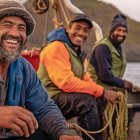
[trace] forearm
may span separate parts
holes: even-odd
[[[47,112],[47,114],[45,114],[39,122],[41,129],[45,131],[51,138],[51,139],[56,140],[58,140],[61,135],[70,135],[70,131],[69,129],[66,121],[62,115],[58,108],[55,107],[55,110],[54,108],[50,110],[52,111]]]
[[[99,78],[101,81],[109,85],[121,88],[125,87],[124,86],[124,81],[121,79],[117,77],[115,77],[112,73],[106,72],[109,73],[105,75],[107,75],[107,77],[103,75],[102,76],[100,72]]]

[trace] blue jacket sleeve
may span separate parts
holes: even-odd
[[[50,135],[52,140],[57,140],[63,134],[65,134],[70,135],[66,120],[64,118],[61,112],[55,104],[53,100],[49,98],[46,90],[41,83],[41,82],[38,78],[36,73],[33,69],[30,64],[27,63],[23,66],[25,67],[23,71],[25,92],[25,105],[27,109],[33,112],[39,123],[40,128],[45,131],[48,135]]]
[[[119,78],[114,76],[111,71],[112,65],[112,59],[111,57],[109,48],[104,44],[100,44],[100,45],[96,47],[92,54],[91,59],[90,57],[90,62],[95,68],[97,74],[100,80],[107,84],[118,87],[123,88],[124,86],[124,82],[123,80]]]

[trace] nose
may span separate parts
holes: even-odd
[[[15,37],[19,37],[20,35],[19,36],[19,31],[17,27],[13,27],[12,29],[11,27],[9,34]]]

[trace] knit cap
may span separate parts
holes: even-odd
[[[128,32],[128,27],[126,19],[126,16],[122,14],[116,14],[118,15],[114,16],[111,26],[110,31],[111,34],[113,32],[117,29],[115,28],[121,27],[125,27]]]
[[[82,13],[74,13],[71,18],[70,23],[81,21],[84,21],[88,23],[91,29],[93,26],[91,17],[89,17],[89,16]]]
[[[0,0],[0,18],[7,16],[18,16],[22,18],[25,22],[27,26],[27,36],[31,34],[34,30],[35,26],[35,22],[33,18],[29,12],[25,9],[23,5],[22,5],[18,2],[15,0]]]

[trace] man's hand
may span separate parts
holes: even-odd
[[[59,140],[84,140],[79,136],[73,136],[64,135],[60,136]]]
[[[132,91],[133,86],[132,83],[126,80],[124,80],[124,88],[127,90]]]
[[[15,106],[1,106],[0,109],[0,128],[5,128],[10,129],[19,136],[23,136],[28,137],[36,131],[34,130],[38,128],[38,124],[37,121],[34,116],[31,112],[21,107]]]
[[[105,90],[104,93],[104,95],[103,95],[105,99],[112,102],[113,103],[117,103],[117,102],[119,99],[119,97],[118,97],[116,92],[112,90]]]

